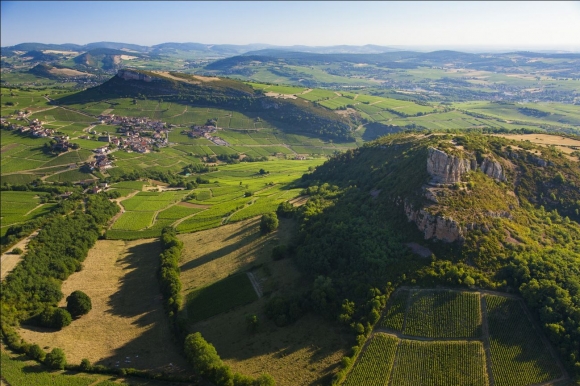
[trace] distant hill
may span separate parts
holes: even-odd
[[[106,70],[110,70],[118,68],[123,56],[143,57],[143,54],[108,48],[95,48],[76,57],[72,60],[78,65]]]
[[[92,102],[117,97],[126,97],[133,98],[145,96],[149,98],[158,98],[176,103],[200,106],[216,107],[242,112],[246,115],[256,118],[260,117],[288,132],[297,132],[312,136],[334,139],[338,141],[352,141],[354,125],[349,119],[329,110],[302,99],[277,99],[266,96],[240,81],[222,78],[208,78],[172,72],[153,72],[131,69],[122,69],[108,81],[101,85],[58,100],[59,104],[71,104]]]
[[[46,61],[54,61],[62,59],[63,58],[59,55],[52,53],[45,53],[41,51],[33,50],[34,51],[29,51],[21,55],[21,57],[29,58],[26,60],[29,62]]]
[[[34,75],[51,79],[59,79],[77,77],[90,77],[94,75],[76,70],[66,67],[60,66],[52,66],[44,64],[39,64],[34,67],[28,71],[30,73]]]

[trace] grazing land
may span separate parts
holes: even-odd
[[[289,244],[295,225],[295,221],[282,219],[277,230],[265,236],[260,234],[258,217],[221,226],[217,228],[178,236],[185,244],[180,268],[184,299],[188,298],[192,293],[224,283],[236,284],[238,288],[229,287],[232,295],[237,291],[243,291],[251,303],[241,302],[234,308],[229,310],[213,307],[220,313],[205,320],[197,321],[195,303],[186,301],[184,305],[190,331],[201,331],[206,340],[215,345],[222,359],[235,371],[254,376],[266,372],[274,376],[278,385],[294,385],[323,384],[338,368],[337,363],[346,351],[343,345],[346,337],[340,328],[317,316],[308,315],[290,326],[278,327],[264,314],[265,297],[258,299],[245,273],[252,271],[265,295],[274,294],[293,294],[301,292],[304,284],[303,279],[289,259],[273,261],[270,256],[272,249],[279,244]],[[248,313],[257,315],[259,322],[258,330],[252,334],[246,331],[245,317]]]
[[[83,270],[70,276],[63,284],[62,291],[66,296],[76,290],[81,290],[91,297],[92,310],[63,330],[51,331],[34,327],[26,327],[21,329],[20,333],[26,340],[51,349],[55,347],[62,348],[66,354],[68,363],[79,363],[85,357],[95,364],[101,364],[113,367],[129,367],[174,372],[184,371],[188,367],[172,341],[169,323],[164,313],[160,294],[156,279],[159,255],[161,251],[158,241],[149,239],[130,242],[105,240],[98,241],[83,264]],[[61,306],[66,304],[64,297]]]
[[[227,277],[206,287],[200,288],[190,292],[185,300],[185,304],[188,320],[193,323],[227,311],[233,308],[249,303],[258,299],[258,297],[248,277],[244,272]]]

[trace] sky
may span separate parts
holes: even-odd
[[[0,44],[4,47],[26,42],[83,44],[104,41],[123,42],[150,46],[166,42],[193,42],[209,44],[240,44],[261,43],[286,46],[293,45],[327,46],[332,45],[359,45],[372,44],[395,47],[440,48],[554,49],[580,52],[580,1],[570,2],[395,2],[263,1],[184,1],[180,2],[130,1],[105,1],[101,2],[79,1],[1,1]]]

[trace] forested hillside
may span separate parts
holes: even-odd
[[[580,225],[580,200],[578,163],[553,149],[496,137],[477,135],[391,135],[338,155],[303,177],[311,200],[297,211],[301,224],[295,252],[297,264],[313,279],[313,290],[302,304],[358,328],[361,334],[377,321],[382,294],[389,294],[395,285],[416,285],[473,286],[521,294],[549,339],[555,346],[569,371],[578,375],[580,370]],[[418,244],[429,249],[430,258],[413,255],[410,248]]]

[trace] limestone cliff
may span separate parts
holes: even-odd
[[[489,158],[485,158],[482,162],[480,167],[483,173],[494,179],[505,182],[507,177],[504,175],[503,169],[500,163]]]
[[[117,72],[117,76],[123,79],[128,80],[139,80],[147,82],[152,82],[153,78],[145,74],[130,70],[131,69],[121,69]]]
[[[451,155],[449,155],[442,151],[429,146],[428,151],[427,170],[431,178],[431,183],[436,184],[452,184],[461,181],[461,176],[475,168],[476,164],[475,160],[464,159]]]
[[[461,181],[461,177],[468,172],[477,170],[478,166],[476,159],[462,158],[448,154],[436,148],[428,147],[427,170],[431,178],[430,184],[452,184]],[[502,167],[499,162],[486,157],[479,166],[483,173],[499,181],[507,181]]]
[[[408,220],[415,222],[419,230],[424,233],[425,240],[434,238],[445,242],[464,241],[463,231],[457,223],[451,218],[447,218],[440,216],[433,215],[424,209],[415,210],[411,205],[405,202],[404,209]]]

